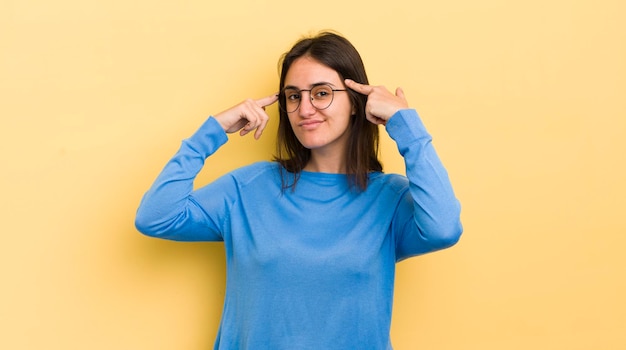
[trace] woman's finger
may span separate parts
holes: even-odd
[[[398,87],[395,92],[396,96],[404,100],[406,100],[406,99],[403,89],[400,87]]]
[[[371,86],[358,83],[350,79],[345,79],[344,82],[348,88],[349,88],[361,94],[365,95],[369,95],[375,89]]]
[[[255,139],[257,139],[258,140],[261,136],[269,120],[269,117],[261,120],[260,125],[258,126],[254,135]]]
[[[265,107],[272,105],[278,101],[278,94],[274,94],[254,101],[256,105],[261,108],[253,108],[256,106],[251,106],[255,117],[254,121],[250,120],[246,128],[244,135],[255,129],[257,130],[254,135],[255,139],[259,139],[269,120],[269,117],[265,111]]]
[[[273,104],[278,101],[278,93],[259,99],[255,101],[261,108],[264,108]]]
[[[263,107],[270,105],[276,101],[276,96],[272,95],[265,98],[254,101],[255,100],[248,100],[244,102],[242,112],[240,117],[247,122],[240,131],[240,135],[243,136],[256,129],[254,136],[256,140],[259,139],[269,120],[269,117]]]

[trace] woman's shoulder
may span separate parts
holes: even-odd
[[[278,175],[279,171],[279,167],[278,163],[274,162],[266,161],[258,161],[241,167],[234,170],[230,172],[231,176],[237,179],[239,182],[246,183],[260,179],[273,178]]]
[[[396,192],[403,192],[409,188],[409,182],[407,177],[403,175],[398,174],[390,173],[375,172],[370,175],[370,186],[379,186],[384,189],[389,190]]]

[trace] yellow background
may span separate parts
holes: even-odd
[[[277,60],[301,35],[330,27],[346,35],[362,53],[372,83],[402,88],[429,128],[463,206],[464,237],[453,249],[399,263],[392,334],[396,349],[626,349],[626,223],[623,212],[626,207],[626,7],[623,1],[534,0],[517,3],[497,0],[397,1],[248,1],[4,0],[0,5],[0,211],[2,219],[0,314],[0,349],[206,349],[212,346],[219,320],[224,290],[224,254],[221,244],[168,242],[144,237],[133,228],[134,213],[141,196],[183,139],[191,134],[210,113],[216,113],[248,97],[261,97],[275,92],[278,80]],[[201,172],[200,184],[238,166],[272,157],[275,122],[261,141],[236,136],[207,163],[213,170]],[[385,135],[382,157],[388,172],[404,172],[393,143]]]

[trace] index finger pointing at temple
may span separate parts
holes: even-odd
[[[347,87],[359,93],[364,95],[368,95],[373,91],[373,87],[371,86],[358,83],[350,79],[345,79],[345,83]]]
[[[263,108],[271,105],[277,101],[278,99],[278,94],[272,94],[272,95],[256,100],[256,102],[259,106]]]

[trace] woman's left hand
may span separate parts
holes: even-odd
[[[374,124],[386,124],[387,120],[393,116],[399,110],[408,108],[408,103],[401,88],[397,88],[394,95],[383,86],[374,86],[361,84],[349,79],[345,79],[345,83],[347,87],[359,93],[367,96],[367,101],[365,109],[367,119]]]

